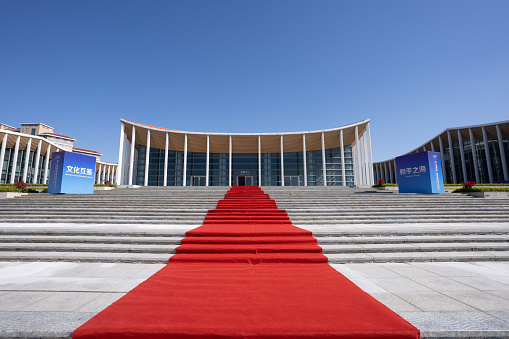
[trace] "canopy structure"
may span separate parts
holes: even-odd
[[[51,163],[52,153],[64,150],[99,157],[101,153],[76,148],[66,149],[45,137],[51,133],[44,133],[39,136],[13,131],[6,129],[0,129],[0,183],[14,183],[18,181],[23,181],[27,183],[42,184],[47,184],[49,177],[49,170]],[[98,185],[106,180],[115,180],[117,167],[117,164],[109,163],[96,160],[95,181]]]
[[[406,154],[428,151],[440,152],[441,156],[444,183],[453,184],[469,181],[474,181],[478,183],[486,183],[509,182],[508,162],[509,158],[509,121],[500,122],[469,126],[448,128],[421,145]],[[388,160],[374,163],[373,168],[376,180],[382,179],[388,183],[397,183],[397,171],[395,157]]]
[[[263,164],[267,154],[278,155],[278,183],[284,186],[286,182],[293,182],[286,177],[298,176],[298,185],[308,185],[308,168],[314,166],[312,170],[316,173],[316,152],[321,153],[322,180],[314,178],[315,185],[318,180],[326,187],[330,177],[338,176],[336,170],[340,170],[341,179],[331,178],[332,182],[346,186],[350,181],[355,185],[371,185],[373,181],[370,130],[370,119],[364,120],[356,123],[335,128],[313,131],[274,133],[214,133],[182,131],[152,126],[121,119],[118,171],[121,175],[117,179],[119,185],[179,185],[193,185],[194,175],[189,173],[190,161],[189,155],[203,155],[205,162],[202,167],[205,172],[200,175],[206,179],[198,184],[206,186],[215,185],[210,178],[212,167],[211,157],[219,155],[227,155],[228,167],[227,182],[221,181],[230,187],[235,179],[231,171],[242,170],[242,165],[235,165],[238,155],[257,163],[258,168],[249,168],[258,185],[264,185],[264,172]],[[290,174],[284,168],[288,161],[284,155],[300,158],[301,163],[297,164],[297,171],[301,174]],[[167,154],[182,156],[183,161],[180,167],[172,163],[173,158]],[[157,159],[158,169],[154,169],[154,154],[158,157],[158,150],[163,153],[164,163]],[[183,177],[178,180],[168,179],[168,170],[177,172]],[[351,169],[348,165],[348,157],[344,155],[347,146],[351,147],[352,156]],[[333,160],[326,159],[327,150],[335,150],[337,155]],[[274,176],[273,172],[265,172],[266,176]],[[194,162],[192,168],[195,169],[198,162]],[[314,164],[308,163],[311,158]],[[141,157],[140,150],[144,153]],[[145,175],[140,177],[140,172]],[[312,156],[310,152],[315,152]]]

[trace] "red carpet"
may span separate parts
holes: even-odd
[[[209,211],[203,225],[187,233],[168,265],[72,333],[74,338],[167,338],[391,338],[419,338],[421,333],[417,329],[363,291],[327,264],[327,260],[310,232],[293,226],[284,210],[278,210],[275,202],[258,187],[233,187],[218,204],[216,209]]]

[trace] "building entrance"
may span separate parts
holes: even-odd
[[[192,176],[191,179],[192,179],[191,184],[191,186],[205,186],[206,184],[206,177],[204,176]]]
[[[285,176],[284,179],[284,185],[287,186],[300,186],[299,181],[299,177],[297,176]]]
[[[237,185],[240,186],[253,186],[253,176],[237,176]]]

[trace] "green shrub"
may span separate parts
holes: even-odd
[[[13,185],[8,185],[10,186],[0,186],[0,192],[21,192],[21,190],[17,188]]]
[[[452,192],[452,193],[456,193],[475,192],[509,192],[509,187],[474,187],[468,190],[467,190],[463,188],[457,189]]]
[[[110,184],[111,185],[105,184],[94,184],[94,187],[117,187],[116,185]]]

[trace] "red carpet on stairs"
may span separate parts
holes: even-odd
[[[274,201],[258,187],[233,187],[218,204],[216,209],[209,211],[202,226],[188,232],[174,255],[165,267],[73,332],[73,338],[296,338],[420,338],[420,331],[373,298],[327,264],[327,260],[311,233],[292,225],[285,211],[278,209]]]

